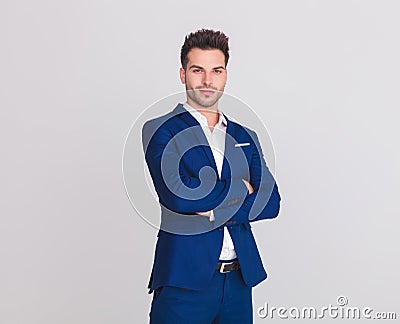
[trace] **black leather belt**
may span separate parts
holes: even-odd
[[[221,273],[225,273],[236,270],[240,269],[240,265],[238,261],[239,260],[234,260],[230,262],[218,262],[216,269],[217,270]]]

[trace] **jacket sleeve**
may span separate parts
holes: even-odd
[[[174,135],[169,128],[164,125],[159,125],[153,120],[144,124],[142,131],[142,139],[146,162],[156,191],[158,195],[160,204],[174,212],[182,214],[193,214],[197,212],[208,211],[214,209],[218,206],[228,206],[231,201],[243,201],[248,191],[242,180],[233,178],[232,179],[220,180],[211,173],[196,177],[178,169],[178,163],[181,157],[178,149],[174,143]],[[229,190],[231,186],[233,189]]]
[[[244,200],[239,206],[233,205],[226,207],[222,206],[218,207],[214,210],[214,216],[219,223],[229,220],[236,224],[247,223],[258,220],[277,217],[280,209],[280,203],[281,199],[276,182],[269,170],[266,164],[262,150],[257,136],[255,132],[251,132],[250,134],[254,143],[254,147],[249,168],[249,173],[250,177],[249,181],[255,191],[251,194],[247,194]]]

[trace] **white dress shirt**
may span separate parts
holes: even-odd
[[[183,106],[186,110],[190,112],[193,117],[198,121],[202,128],[207,139],[212,152],[217,169],[219,177],[220,179],[224,157],[225,143],[226,134],[227,122],[223,114],[219,110],[219,119],[212,132],[208,125],[206,117],[198,111],[185,102]],[[236,258],[236,255],[232,239],[225,225],[224,232],[223,243],[219,259],[222,260],[231,260]],[[214,215],[212,210],[211,212],[210,221],[214,221]]]

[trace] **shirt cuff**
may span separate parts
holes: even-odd
[[[212,209],[210,212],[210,217],[209,218],[210,222],[215,221],[214,213]]]

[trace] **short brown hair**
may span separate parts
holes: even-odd
[[[180,57],[182,66],[185,70],[188,62],[188,58],[187,58],[189,51],[193,48],[197,48],[205,50],[212,49],[217,49],[221,50],[224,54],[225,58],[225,68],[227,64],[229,59],[229,49],[228,42],[229,38],[221,31],[216,31],[209,29],[201,29],[186,36],[184,43],[182,47]]]

